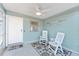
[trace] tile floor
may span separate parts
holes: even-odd
[[[9,50],[5,50],[4,54],[2,55],[5,56],[39,56],[39,55],[35,50],[30,44],[27,44],[26,46],[16,49],[8,51]]]
[[[39,55],[33,47],[29,44],[25,45],[24,47],[12,50],[10,50],[10,51],[6,49],[3,54],[3,56],[39,56]],[[78,54],[72,53],[72,56],[79,56]]]

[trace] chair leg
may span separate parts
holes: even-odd
[[[57,46],[54,52],[55,57],[58,49],[58,48]]]
[[[63,52],[62,46],[61,45],[60,47],[62,54]]]

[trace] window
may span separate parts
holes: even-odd
[[[0,8],[0,47],[5,47],[5,14],[2,8]]]

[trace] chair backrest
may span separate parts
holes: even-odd
[[[44,30],[42,32],[42,37],[48,37],[48,31]]]
[[[62,44],[64,37],[65,34],[61,32],[58,32],[56,38],[55,37],[55,42],[59,43],[57,44]]]

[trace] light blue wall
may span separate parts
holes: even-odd
[[[36,32],[30,32],[30,20],[31,22],[30,18],[25,17],[24,20],[24,32],[25,30],[24,35],[24,41],[25,43],[29,43],[34,41],[39,40],[40,34],[41,34],[42,26],[42,22],[40,20],[40,30]]]
[[[39,20],[39,19],[31,17],[32,16],[29,16],[18,13],[10,11],[6,11],[6,14],[10,15],[19,16],[23,17],[23,30],[24,28],[23,37],[24,44],[31,43],[31,42],[39,40],[40,35],[42,28],[42,21]],[[38,21],[40,24],[40,28],[38,32],[30,32],[30,22],[31,20]]]
[[[64,41],[62,45],[64,46],[62,47],[65,47],[69,49],[74,51],[79,52],[79,12],[78,11],[76,12],[66,14],[62,14],[62,15],[56,17],[52,17],[48,19],[45,21],[44,22],[44,29],[47,29],[49,32],[49,38],[53,37],[54,39],[55,37],[58,31],[59,32],[64,32],[65,34],[65,36]]]

